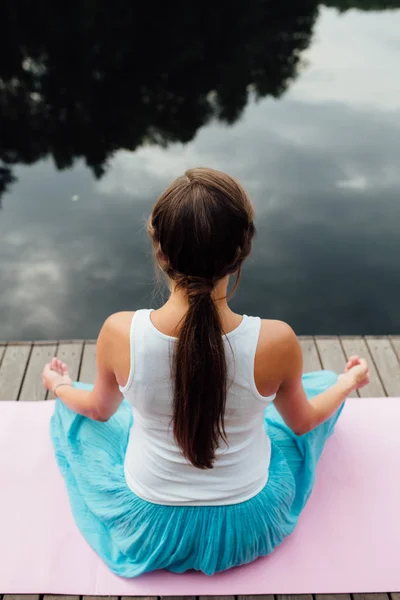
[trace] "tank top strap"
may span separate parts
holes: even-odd
[[[236,382],[252,392],[256,399],[265,403],[272,401],[276,395],[267,397],[260,394],[256,386],[254,375],[254,368],[255,360],[260,334],[262,321],[260,317],[256,317],[244,315],[242,323],[233,333],[234,334],[228,337],[228,349],[230,345],[234,353],[229,353],[234,363],[233,368],[233,376]]]
[[[120,391],[124,394],[128,392],[132,385],[135,371],[140,371],[142,367],[142,362],[143,352],[141,352],[141,348],[143,348],[149,329],[149,317],[150,309],[140,309],[135,312],[132,318],[130,328],[130,371],[128,380],[125,386],[119,386]]]

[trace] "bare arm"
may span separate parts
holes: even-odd
[[[72,388],[66,365],[57,359],[53,359],[51,363],[45,366],[42,377],[44,385],[50,390],[57,386],[57,396],[73,411],[94,420],[107,421],[117,410],[123,398],[118,385],[111,362],[111,357],[116,355],[115,314],[105,321],[98,338],[96,348],[96,357],[97,375],[94,388],[91,392]],[[68,385],[59,385],[64,382]]]
[[[337,383],[322,393],[316,396],[309,401],[306,396],[302,383],[303,358],[300,345],[292,329],[288,325],[284,333],[283,348],[283,363],[282,380],[274,404],[287,425],[298,435],[302,435],[312,430],[325,421],[336,412],[352,390],[362,387],[369,382],[369,376],[368,367],[365,360],[354,357],[347,363],[345,373],[339,376]]]

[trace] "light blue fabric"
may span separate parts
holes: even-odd
[[[167,506],[152,504],[137,497],[128,487],[125,481],[123,465],[132,419],[131,407],[124,401],[115,415],[107,423],[95,422],[72,412],[58,399],[51,423],[51,434],[58,464],[65,480],[75,520],[86,540],[114,572],[123,577],[135,577],[145,572],[163,568],[175,572],[196,569],[209,575],[249,562],[269,553],[292,532],[313,488],[316,465],[327,439],[332,433],[341,409],[325,423],[306,435],[299,437],[293,434],[284,423],[272,404],[265,412],[265,427],[271,439],[272,451],[269,480],[263,490],[251,499],[237,505],[197,507]],[[304,375],[303,384],[309,399],[337,382],[337,375],[327,370]],[[76,383],[75,388],[92,389],[91,385]]]

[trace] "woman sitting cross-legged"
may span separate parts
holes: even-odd
[[[236,314],[229,308],[227,294],[229,276],[239,277],[244,260],[249,256],[255,231],[253,207],[242,187],[229,176],[212,169],[193,169],[173,182],[157,201],[147,222],[157,264],[169,280],[170,298],[160,309],[118,313],[106,319],[97,342],[97,376],[94,386],[72,383],[66,365],[55,358],[45,367],[42,375],[45,386],[55,391],[58,398],[50,427],[57,460],[65,479],[75,520],[85,538],[115,573],[129,578],[160,568],[180,573],[192,568],[210,574],[249,562],[272,551],[294,529],[313,487],[317,462],[350,392],[369,383],[369,369],[364,359],[352,357],[339,377],[327,370],[302,375],[302,352],[293,330],[283,322]]]

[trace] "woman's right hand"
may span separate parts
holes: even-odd
[[[343,374],[338,378],[347,380],[353,389],[359,389],[365,386],[369,383],[370,379],[370,373],[368,365],[365,359],[361,358],[357,355],[353,355],[348,361],[346,365],[345,370]]]

